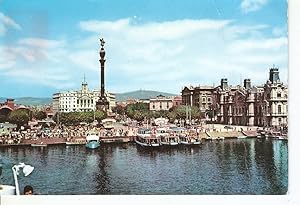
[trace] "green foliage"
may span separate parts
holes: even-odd
[[[33,111],[32,116],[33,117],[37,119],[37,120],[41,120],[46,118],[47,116],[47,114],[43,111]]]
[[[60,113],[56,113],[54,117],[54,121],[57,123],[58,121],[63,124],[69,125],[73,125],[77,124],[81,122],[92,123],[94,120],[94,112],[92,111],[90,112],[78,112]],[[102,111],[96,111],[95,114],[95,121],[96,119],[99,123],[102,119],[106,118],[106,113],[105,113]]]
[[[168,114],[170,121],[174,121],[176,119],[186,119],[190,112],[191,114],[191,118],[194,119],[200,119],[205,117],[203,113],[202,114],[199,108],[195,106],[189,107],[183,106],[185,105],[182,105],[172,108]]]
[[[7,120],[7,116],[2,114],[0,114],[0,122],[6,122]]]
[[[17,109],[19,110],[15,110],[9,113],[8,117],[8,121],[12,123],[17,124],[17,126],[27,125],[26,124],[28,123],[29,119],[29,111],[24,109]]]
[[[126,107],[124,107],[121,105],[116,105],[112,110],[113,112],[118,114],[123,115],[126,113]]]
[[[199,108],[194,106],[192,107],[187,107],[183,105],[171,108],[169,111],[150,111],[149,108],[148,104],[144,103],[138,103],[134,104],[131,104],[127,106],[126,111],[127,116],[138,121],[141,121],[145,119],[155,118],[164,117],[162,118],[167,118],[172,122],[176,119],[186,119],[187,117],[187,110],[190,110],[191,114],[191,118],[194,119],[200,119],[205,117],[204,113],[201,113]]]
[[[131,104],[127,106],[126,111],[127,116],[131,118],[136,120],[141,121],[145,118],[149,117],[149,108],[148,104],[144,103],[134,103],[136,104]]]

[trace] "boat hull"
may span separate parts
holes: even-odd
[[[134,141],[139,145],[146,147],[159,147],[160,145],[161,144],[155,143],[144,143],[137,140]]]
[[[47,144],[31,144],[32,147],[47,147]]]
[[[85,147],[86,145],[86,148],[92,149],[96,149],[100,147],[100,143],[98,142],[92,141],[94,142],[90,142],[86,143]]]
[[[83,145],[85,143],[73,142],[67,142],[65,143],[67,146],[78,145]]]
[[[161,142],[162,145],[173,146],[180,144],[177,142]]]

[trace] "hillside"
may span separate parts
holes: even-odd
[[[164,92],[147,90],[138,90],[136,91],[129,92],[123,93],[116,93],[116,102],[125,101],[129,99],[147,99],[154,98],[159,95],[170,96],[175,96],[179,94],[173,94]],[[29,105],[34,105],[32,106],[41,105],[51,104],[52,102],[52,98],[46,98],[26,97],[21,97],[19,98],[14,98],[16,104]],[[5,102],[7,98],[3,97],[0,97],[0,102]]]
[[[43,98],[27,97],[22,97],[18,98],[14,98],[15,100],[15,104],[28,105],[44,105],[52,103],[52,98]],[[0,102],[5,102],[7,98],[1,97],[0,98]]]
[[[116,102],[125,101],[129,99],[145,99],[154,98],[159,95],[170,96],[175,96],[179,94],[174,94],[162,92],[157,91],[145,90],[138,90],[136,91],[129,92],[123,93],[116,93]]]

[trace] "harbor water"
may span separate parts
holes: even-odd
[[[43,195],[137,195],[169,195],[174,194],[178,195],[241,194],[262,194],[266,195],[279,194],[286,194],[288,190],[288,141],[274,140],[244,139],[229,139],[222,141],[204,141],[202,145],[149,148],[140,147],[134,143],[102,144],[100,148],[95,150],[88,149],[83,145],[70,146],[62,145],[50,145],[46,147],[15,146],[5,147],[0,147],[0,161],[3,165],[2,175],[0,177],[0,184],[14,185],[11,167],[21,162],[35,166],[33,173],[27,177],[19,176],[19,182],[21,192],[25,185],[32,185],[36,193]]]

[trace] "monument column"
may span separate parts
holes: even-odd
[[[100,95],[99,99],[96,104],[97,110],[102,110],[106,112],[107,112],[109,107],[109,103],[105,95],[105,86],[104,69],[104,65],[106,60],[104,59],[105,57],[105,53],[104,46],[105,42],[102,37],[100,40],[100,42],[101,48],[99,53],[100,57],[99,61],[100,63]]]

